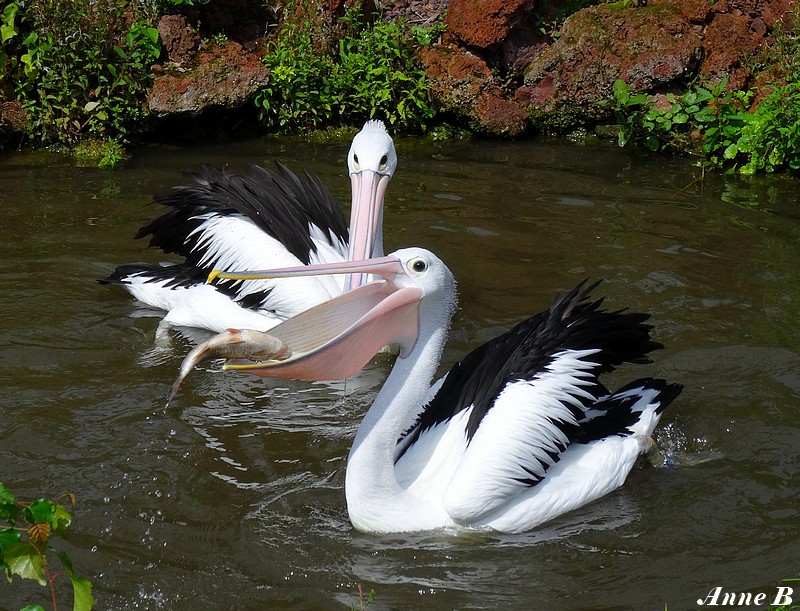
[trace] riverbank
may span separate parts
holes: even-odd
[[[588,5],[554,2],[543,8],[528,0],[393,0],[378,10],[372,2],[345,3],[335,0],[312,6],[266,5],[259,0],[223,0],[195,5],[184,0],[152,0],[131,7],[121,0],[103,0],[105,13],[87,0],[76,0],[60,19],[44,18],[66,5],[55,0],[35,0],[25,5],[12,1],[3,12],[0,83],[0,140],[6,148],[62,143],[71,146],[89,140],[117,143],[141,139],[215,137],[358,123],[373,115],[386,119],[398,132],[429,133],[447,125],[494,137],[526,137],[541,134],[597,133],[649,148],[697,153],[712,163],[741,171],[797,171],[800,167],[800,50],[794,28],[793,0],[683,0],[629,1]],[[100,146],[111,165],[121,154],[118,148]]]

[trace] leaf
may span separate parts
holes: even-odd
[[[36,547],[40,549],[47,544],[52,530],[49,523],[45,522],[38,522],[31,525],[28,529],[28,533],[30,540]]]
[[[18,542],[5,547],[3,551],[4,557],[4,561],[11,573],[27,579],[31,579],[37,581],[40,585],[45,586],[46,582],[44,578],[43,558],[29,542]]]
[[[0,518],[8,522],[13,525],[16,520],[19,507],[16,502],[13,496],[5,487],[1,482],[0,484]]]
[[[51,523],[53,519],[55,508],[55,504],[51,501],[47,499],[41,498],[30,504],[25,510],[25,518],[28,523],[44,522]]]
[[[724,149],[723,157],[730,160],[735,158],[739,152],[738,145],[737,143],[733,143]]]
[[[644,140],[645,147],[654,152],[659,150],[660,143],[658,139],[654,136],[647,136]]]
[[[20,541],[21,537],[20,531],[16,529],[11,528],[8,528],[0,530],[0,560],[2,557],[2,550],[9,545]]]
[[[159,38],[159,34],[157,29],[152,27],[144,27],[143,31],[147,38],[149,38],[152,43],[157,43]]]
[[[5,43],[12,38],[18,33],[16,28],[12,25],[4,24],[0,26],[0,43]]]
[[[629,98],[631,89],[624,80],[619,79],[614,82],[613,86],[613,90],[614,98],[619,102],[624,104]]]
[[[100,107],[100,102],[96,101],[90,101],[85,104],[83,110],[86,112],[91,112],[97,108],[99,105]]]
[[[92,585],[90,581],[86,579],[80,578],[70,574],[69,578],[72,584],[74,597],[73,606],[73,611],[90,611],[94,605],[95,601],[91,593],[92,589]]]
[[[89,580],[77,577],[74,573],[71,560],[65,552],[58,551],[57,554],[66,574],[72,582],[74,597],[73,611],[89,611],[95,603],[95,601],[91,593],[92,585]]]

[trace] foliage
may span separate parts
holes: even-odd
[[[652,151],[670,148],[688,151],[694,144],[691,136],[701,130],[704,138],[702,151],[713,157],[727,145],[747,119],[742,110],[747,100],[737,93],[725,94],[725,81],[714,87],[707,88],[697,85],[680,97],[668,92],[664,97],[666,104],[658,104],[655,98],[643,93],[634,93],[628,84],[618,79],[613,86],[613,110],[620,126],[619,144],[622,148],[630,142],[639,142]]]
[[[725,80],[713,87],[694,86],[681,96],[666,93],[667,106],[658,105],[654,97],[635,92],[622,80],[614,83],[613,111],[620,126],[619,145],[624,146],[630,142],[637,142],[653,151],[669,149],[702,153],[709,162],[748,174],[760,171],[772,172],[781,169],[800,170],[800,82],[777,87],[761,103],[753,113],[747,112],[753,97],[753,92],[725,92]]]
[[[71,517],[64,506],[47,499],[39,499],[29,503],[16,500],[4,485],[0,482],[0,520],[9,526],[0,529],[0,568],[10,583],[15,576],[36,581],[43,586],[49,586],[53,608],[57,609],[55,581],[60,576],[66,576],[72,584],[75,611],[89,611],[95,603],[91,593],[92,586],[90,582],[75,575],[70,558],[65,552],[56,550],[50,543],[52,535],[64,533],[71,523]],[[62,572],[52,572],[48,560],[48,552],[54,552],[61,564]],[[44,609],[37,605],[25,609]],[[74,503],[74,499],[70,494],[70,500]]]
[[[744,174],[753,174],[758,171],[771,172],[787,169],[794,171],[800,170],[800,80],[774,89],[759,105],[743,127],[737,140],[725,149],[724,155],[726,159],[738,163],[738,171]]]
[[[123,138],[142,116],[142,103],[151,79],[150,66],[159,56],[161,51],[157,31],[143,19],[130,19],[126,0],[12,0],[5,8],[0,23],[0,79],[14,83],[16,92],[30,120],[30,131],[34,140],[43,144],[60,143],[72,145],[85,137],[104,138]]]
[[[99,167],[105,169],[112,169],[121,161],[127,157],[123,145],[113,139],[105,140],[83,140],[74,147],[73,152],[75,157],[82,160],[88,160],[94,163]]]
[[[785,605],[775,606],[770,606],[768,611],[795,611],[800,609],[800,605],[794,605],[790,603]],[[786,583],[800,582],[800,578],[787,578],[782,581]]]
[[[653,151],[668,149],[700,153],[712,164],[745,174],[782,171],[797,172],[800,168],[800,39],[793,24],[797,19],[799,8],[785,23],[777,23],[773,43],[750,61],[752,71],[763,70],[762,79],[765,83],[759,90],[726,92],[726,80],[714,86],[693,85],[683,95],[667,94],[659,101],[655,97],[635,92],[623,81],[614,82],[613,99],[606,104],[613,109],[619,127],[619,145],[624,146],[630,142],[639,143]],[[750,110],[758,93],[761,98],[755,109]]]
[[[400,24],[379,22],[365,25],[356,9],[349,9],[341,20],[346,30],[335,50],[328,53],[322,52],[315,43],[315,32],[309,19],[296,23],[284,23],[275,37],[269,41],[263,61],[270,69],[270,84],[259,91],[256,101],[264,121],[272,126],[315,128],[334,121],[355,122],[379,116],[394,125],[407,128],[414,126],[426,128],[425,121],[434,116],[427,90],[427,80],[415,60],[416,46],[441,34],[441,26],[431,29],[416,28],[408,38]]]
[[[358,585],[358,606],[351,605],[351,611],[364,611],[374,602],[375,598],[375,590],[370,590],[366,596],[360,583]]]

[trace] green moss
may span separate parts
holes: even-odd
[[[123,145],[116,141],[111,139],[106,140],[88,139],[82,141],[75,146],[72,151],[73,155],[79,160],[91,162],[101,168],[113,168],[127,156]]]
[[[529,109],[529,115],[532,126],[539,132],[550,135],[559,135],[567,133],[577,127],[585,124],[586,120],[585,111],[578,105],[568,101],[557,104],[552,110],[544,111],[537,109]]]

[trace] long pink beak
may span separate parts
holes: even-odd
[[[383,279],[356,288],[299,314],[270,329],[269,333],[282,340],[292,350],[292,356],[287,360],[258,362],[244,361],[228,361],[223,368],[244,371],[260,376],[312,380],[337,380],[352,376],[365,366],[376,353],[389,344],[400,345],[401,355],[408,352],[416,341],[419,325],[419,304],[423,293],[417,288],[399,286],[393,281],[404,272],[401,262],[394,255],[371,260],[317,265],[242,273],[220,273],[219,277],[238,279],[278,278],[313,275],[353,273],[377,275]]]
[[[351,174],[352,198],[348,257],[348,261],[361,261],[383,255],[382,232],[383,208],[384,198],[390,177],[370,170],[365,170]],[[362,274],[348,275],[345,281],[345,290],[347,291],[367,283],[367,276]]]

